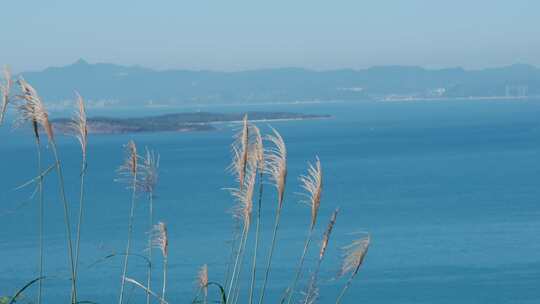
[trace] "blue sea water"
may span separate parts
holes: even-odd
[[[214,107],[213,111],[277,110],[333,115],[333,119],[277,122],[270,124],[281,132],[288,146],[289,174],[281,228],[268,290],[268,302],[275,303],[293,278],[294,267],[299,259],[310,218],[310,209],[302,204],[297,177],[305,172],[307,163],[319,155],[324,169],[324,192],[315,240],[306,261],[307,270],[313,269],[322,233],[333,210],[339,206],[341,210],[321,272],[320,303],[333,303],[346,278],[336,278],[341,262],[341,248],[357,237],[357,232],[370,231],[372,242],[366,261],[342,303],[539,303],[540,297],[540,101],[469,100],[465,101],[377,102],[230,107]],[[167,297],[171,303],[190,303],[196,292],[195,278],[200,265],[208,264],[210,281],[223,282],[230,253],[230,241],[233,224],[230,213],[233,203],[225,188],[234,187],[234,180],[226,171],[230,158],[230,145],[236,124],[222,124],[213,132],[90,136],[86,207],[82,233],[79,299],[105,303],[117,302],[121,272],[121,258],[102,259],[109,254],[123,252],[126,241],[130,194],[124,185],[115,182],[116,168],[122,163],[124,143],[133,138],[141,150],[147,145],[161,154],[160,178],[155,201],[155,219],[167,222],[170,237],[169,274]],[[3,126],[0,133],[0,295],[9,295],[37,275],[38,209],[32,186],[13,190],[36,175],[35,147],[30,132]],[[46,178],[45,205],[45,262],[44,303],[69,302],[69,276],[62,206],[59,201],[55,173]],[[80,152],[76,140],[69,137],[59,137],[59,146],[65,172],[73,223],[77,214]],[[274,188],[264,188],[259,283],[270,239],[276,200]],[[148,226],[148,203],[142,194],[137,201],[133,249],[135,253],[145,254]],[[145,282],[144,261],[134,257],[130,261],[129,276]],[[240,304],[247,302],[249,264],[245,261]],[[161,259],[155,250],[154,286],[158,291],[161,284]],[[145,303],[144,292],[128,287],[130,303]],[[172,110],[157,109],[120,113],[125,116],[158,113]],[[35,299],[36,289],[24,293],[27,300]],[[268,123],[259,123],[264,131],[268,133]]]

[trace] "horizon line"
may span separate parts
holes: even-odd
[[[267,67],[250,68],[235,70],[203,69],[187,68],[165,68],[163,69],[145,66],[138,64],[127,65],[109,62],[90,62],[80,57],[77,61],[63,65],[57,66],[49,66],[44,68],[32,70],[28,70],[20,72],[16,72],[16,74],[32,73],[43,72],[49,69],[60,68],[64,68],[76,65],[89,65],[93,66],[98,65],[109,65],[127,68],[137,68],[144,69],[156,72],[179,71],[202,72],[225,73],[236,73],[260,71],[285,70],[285,69],[302,70],[316,72],[352,71],[364,71],[379,68],[417,68],[429,71],[460,70],[469,72],[472,71],[480,71],[505,68],[517,66],[526,66],[536,69],[540,68],[534,64],[517,62],[516,63],[480,68],[465,68],[461,66],[452,66],[436,68],[427,67],[419,65],[408,65],[392,64],[374,65],[362,68],[349,68],[345,67],[326,69],[319,69],[307,67],[295,66]],[[4,66],[9,67],[9,64],[4,64]]]

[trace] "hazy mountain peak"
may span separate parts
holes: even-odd
[[[89,65],[89,64],[85,59],[81,58],[80,58],[71,65]]]

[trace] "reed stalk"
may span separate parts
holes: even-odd
[[[82,154],[81,165],[79,199],[79,211],[76,235],[75,268],[75,281],[77,281],[78,275],[78,270],[80,251],[81,229],[83,220],[84,208],[85,182],[85,178],[87,166],[87,139],[88,133],[86,113],[84,102],[81,96],[77,92],[77,97],[78,109],[72,121],[72,127],[81,146],[81,156]]]
[[[250,228],[253,204],[253,197],[256,179],[256,159],[250,156],[246,179],[243,189],[233,189],[232,194],[236,199],[238,204],[234,211],[234,215],[243,221],[243,235],[237,256],[237,262],[235,262],[235,268],[239,270],[235,273],[233,270],[233,276],[229,290],[229,297],[231,297],[231,291],[234,291],[231,303],[235,303],[237,301],[238,297],[240,278],[245,250]],[[233,287],[234,285],[234,289],[230,289]]]
[[[168,259],[166,255],[163,260],[163,279],[162,294],[161,296],[162,300],[162,304],[165,302],[165,297],[167,282],[167,273]]]
[[[319,159],[317,157],[315,165],[309,164],[308,167],[308,174],[300,177],[302,187],[307,193],[305,194],[308,199],[306,202],[310,207],[311,211],[311,220],[308,233],[301,258],[300,259],[294,280],[286,294],[288,298],[287,303],[290,304],[293,300],[296,287],[301,277],[304,261],[310,244],[312,239],[313,233],[316,223],[320,206],[322,191],[322,167]]]
[[[256,276],[257,260],[257,256],[259,244],[260,231],[261,219],[261,210],[263,190],[263,184],[262,179],[263,175],[261,170],[259,177],[259,195],[257,211],[255,238],[254,250],[252,264],[252,268],[251,281],[249,293],[249,304],[253,304],[253,297],[255,286]]]
[[[54,141],[51,141],[51,146],[54,156],[56,164],[57,172],[60,188],[61,197],[63,202],[64,209],[64,213],[66,228],[66,233],[68,241],[68,252],[70,263],[72,282],[72,300],[73,304],[77,304],[77,296],[76,279],[74,259],[72,240],[70,219],[69,210],[68,204],[65,192],[64,184],[64,179],[61,164],[56,145]]]
[[[119,300],[119,304],[123,304],[123,299],[129,258],[130,254],[131,242],[133,227],[133,221],[137,190],[137,176],[139,167],[138,163],[139,157],[137,153],[137,149],[135,144],[133,141],[129,141],[127,147],[127,156],[124,164],[119,169],[120,173],[126,175],[131,178],[131,186],[132,190],[130,211],[128,221],[128,235],[123,266],[120,293]]]
[[[312,239],[314,228],[315,227],[311,226],[308,232],[300,260],[297,269],[294,280],[291,286],[291,287],[286,290],[285,296],[288,300],[287,299],[287,303],[291,303],[293,301],[294,293],[296,287],[298,282],[300,279],[304,262],[308,249]]]
[[[43,183],[42,164],[41,147],[38,129],[37,130],[37,125],[34,121],[33,126],[35,138],[37,159],[38,181],[39,218],[39,277],[43,277],[44,253],[44,206]],[[41,304],[42,298],[43,281],[39,279],[38,284],[38,288],[37,303]]]
[[[234,296],[233,291],[236,291],[237,271],[241,262],[241,257],[243,250],[245,246],[245,241],[247,238],[247,230],[244,225],[241,237],[237,252],[236,253],[235,261],[231,278],[230,280],[228,289],[227,294],[229,296],[229,300],[233,300],[234,302]]]
[[[239,221],[235,221],[235,223],[233,229],[233,236],[231,240],[231,249],[229,257],[229,261],[227,264],[227,270],[225,276],[225,280],[224,278],[225,283],[224,285],[225,287],[229,285],[229,281],[231,278],[231,273],[232,267],[231,267],[235,258],[235,255],[236,243],[241,236],[240,233],[240,225],[241,225]]]
[[[77,295],[74,257],[72,240],[70,219],[69,206],[65,191],[63,172],[57,147],[52,126],[49,120],[48,113],[41,99],[34,88],[21,78],[18,82],[22,92],[22,95],[18,97],[23,100],[23,104],[18,107],[21,121],[29,121],[33,123],[35,128],[38,125],[42,127],[47,135],[55,161],[61,199],[64,211],[64,217],[66,232],[67,246],[71,279],[71,300],[73,304],[77,303]]]
[[[151,290],[152,272],[152,237],[151,232],[153,228],[153,201],[155,188],[158,180],[159,158],[159,154],[157,154],[153,151],[146,148],[146,154],[141,166],[140,174],[142,175],[138,183],[138,189],[148,194],[149,208],[149,227],[148,250],[148,258],[150,262],[147,271],[147,290]],[[148,291],[146,303],[150,304],[150,294]]]
[[[166,224],[162,222],[157,223],[159,224],[154,225],[153,232],[153,240],[152,245],[160,249],[162,253],[163,259],[163,276],[161,302],[162,304],[166,302],[165,297],[166,290],[167,284],[167,277],[168,255],[168,233]]]
[[[246,231],[243,245],[241,249],[240,262],[239,261],[238,272],[236,278],[235,285],[233,291],[233,297],[231,302],[232,304],[236,304],[238,300],[239,296],[240,288],[240,276],[242,271],[242,267],[244,263],[243,261],[245,254],[245,250],[248,237],[249,230],[247,231]]]
[[[306,296],[304,300],[304,304],[308,304],[312,301],[314,301],[314,297],[316,294],[317,287],[316,286],[318,281],[318,277],[320,270],[321,265],[328,247],[329,242],[332,231],[336,221],[339,210],[339,207],[333,212],[327,227],[324,233],[319,254],[319,258],[318,258],[316,267],[309,284]]]
[[[243,121],[242,128],[235,136],[235,140],[232,146],[233,160],[230,167],[238,182],[238,188],[230,189],[231,193],[237,204],[233,210],[233,217],[239,219],[243,222],[243,226],[242,235],[236,256],[232,274],[227,293],[234,303],[235,296],[231,297],[232,292],[236,290],[238,285],[237,281],[240,274],[241,266],[251,221],[251,217],[253,205],[253,196],[256,178],[257,168],[257,161],[256,154],[252,149],[256,146],[250,145],[250,131],[251,127],[247,119],[247,115],[245,115]]]
[[[259,304],[263,304],[267,284],[271,267],[272,259],[275,248],[280,221],[280,217],[283,205],[286,181],[287,173],[287,151],[285,143],[281,135],[274,129],[272,128],[273,134],[267,136],[266,139],[275,146],[266,151],[266,164],[265,171],[269,176],[270,180],[277,190],[277,206],[274,226],[272,236],[264,278],[259,300]]]
[[[255,287],[256,276],[257,262],[257,256],[259,244],[259,239],[261,220],[261,214],[263,191],[263,175],[265,167],[265,162],[263,142],[261,134],[257,126],[252,126],[254,133],[255,137],[254,150],[257,163],[257,170],[259,174],[259,178],[258,182],[259,186],[259,193],[257,209],[256,227],[254,249],[252,265],[252,269],[251,282],[249,292],[249,304],[253,304],[253,295]]]
[[[147,272],[147,289],[151,291],[152,271],[152,239],[150,235],[149,239],[148,258],[150,262]],[[149,195],[149,222],[151,228],[153,224],[153,195],[151,192]],[[147,296],[146,303],[150,304],[150,294],[151,293],[147,292]]]

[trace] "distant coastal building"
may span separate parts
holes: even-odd
[[[505,96],[508,97],[524,97],[528,96],[528,86],[526,85],[506,85],[505,90]]]
[[[442,97],[444,96],[446,92],[446,88],[437,88],[429,90],[428,89],[427,96],[430,97]]]

